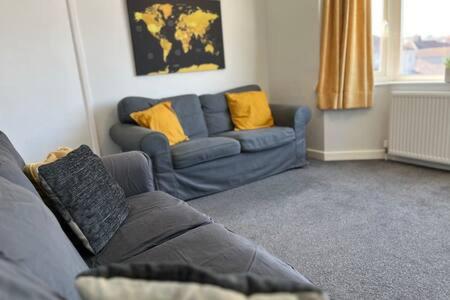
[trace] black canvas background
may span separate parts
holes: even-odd
[[[164,0],[160,1],[154,0],[128,0],[128,10],[131,34],[133,45],[136,71],[137,75],[145,75],[163,70],[168,66],[170,73],[176,73],[181,68],[189,67],[193,65],[210,64],[217,64],[221,70],[225,68],[223,37],[221,8],[219,0]],[[181,5],[195,7],[199,7],[205,11],[209,11],[220,16],[211,26],[207,35],[208,39],[212,41],[215,47],[215,51],[220,53],[219,55],[211,54],[204,51],[204,45],[198,40],[193,38],[191,44],[193,49],[186,54],[182,49],[182,43],[174,39],[175,26],[166,26],[160,31],[164,36],[168,38],[173,45],[171,52],[167,59],[167,64],[163,59],[163,52],[158,40],[147,31],[146,25],[144,21],[136,22],[134,16],[135,12],[144,12],[146,8],[158,3],[164,4],[168,3],[175,5],[173,15],[166,23],[172,20],[174,24],[180,13],[177,8],[177,5]],[[148,58],[151,52],[153,55],[153,59]],[[175,55],[178,49],[181,55]]]

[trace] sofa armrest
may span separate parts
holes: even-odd
[[[123,151],[142,151],[151,156],[167,152],[170,152],[169,142],[166,136],[161,133],[139,126],[128,124],[116,124],[110,129],[110,134],[115,143],[119,145]]]
[[[172,176],[173,170],[173,165],[170,145],[166,136],[161,133],[145,128],[130,124],[116,124],[111,128],[110,133],[112,139],[120,146],[123,151],[141,151],[147,154],[151,159],[154,172],[156,188],[161,189],[159,178],[164,174],[166,176]]]
[[[291,128],[303,130],[311,119],[311,110],[306,106],[299,106],[276,104],[272,104],[270,105],[275,122],[276,125],[279,126],[291,127]]]
[[[290,127],[295,130],[296,140],[296,153],[299,166],[303,166],[307,164],[306,157],[307,148],[306,147],[306,125],[310,122],[311,118],[311,111],[308,107],[304,106],[296,106],[288,105],[272,104],[271,108],[275,123],[278,126]]]
[[[136,151],[124,153],[106,156],[102,158],[103,164],[108,171],[124,190],[127,197],[154,191],[155,190],[151,159],[146,154]]]

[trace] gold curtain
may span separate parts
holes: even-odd
[[[373,77],[371,11],[371,0],[323,0],[322,20],[320,77],[317,89],[318,99],[318,108],[325,110],[336,110],[345,109],[368,108],[372,106],[374,81]]]

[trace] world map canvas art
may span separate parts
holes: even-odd
[[[137,75],[147,75],[217,70],[225,68],[224,52],[220,0],[134,0],[128,0],[128,8],[135,61]]]

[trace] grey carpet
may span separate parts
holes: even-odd
[[[296,268],[329,293],[333,299],[450,299],[450,172],[441,171],[384,161],[328,163],[313,161],[308,168],[288,172],[240,188],[192,201],[191,205],[208,214],[231,229],[255,241]]]

